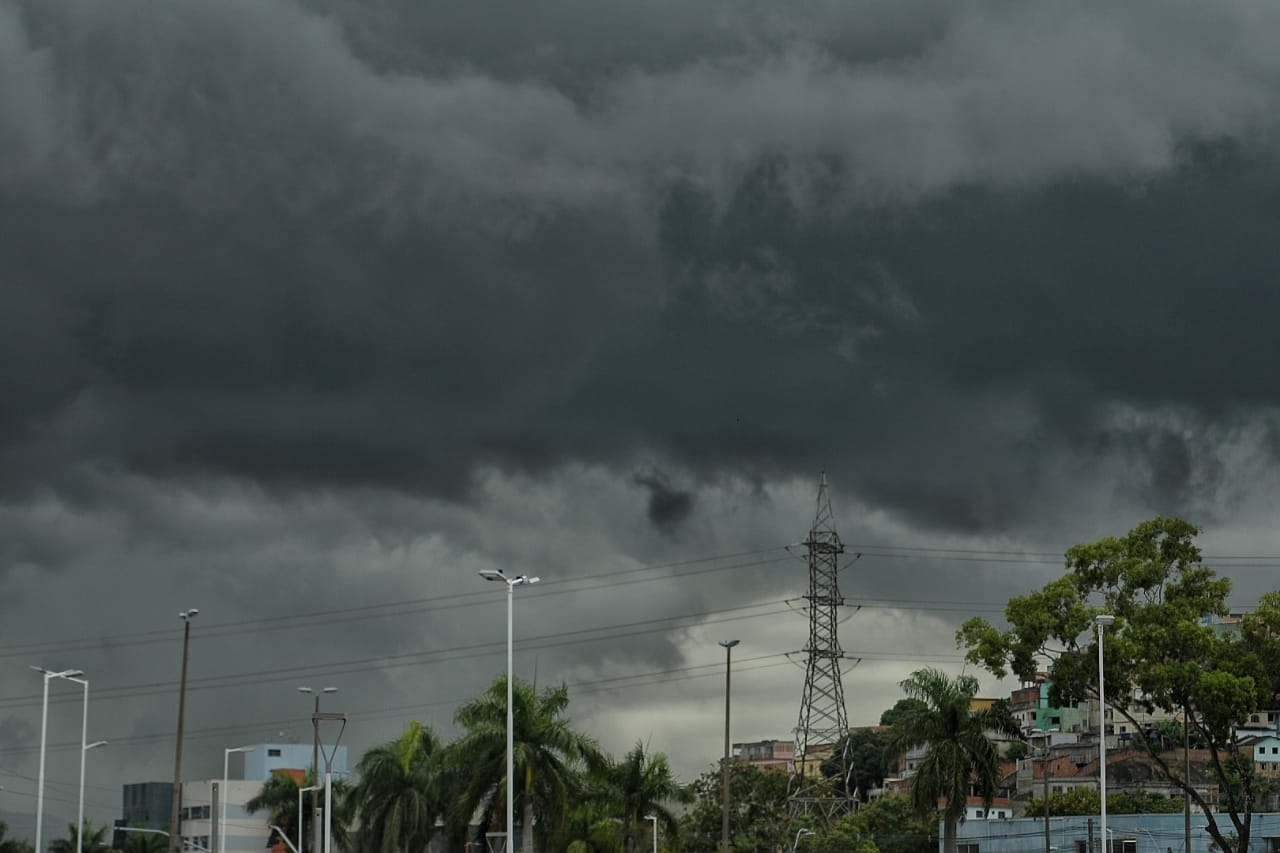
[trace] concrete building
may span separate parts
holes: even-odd
[[[745,761],[755,766],[770,769],[775,769],[789,772],[793,769],[794,753],[794,743],[790,741],[770,740],[732,744],[732,754],[734,758]]]
[[[223,794],[226,800],[226,842],[220,846],[228,853],[261,853],[270,835],[269,816],[264,812],[250,816],[243,806],[262,790],[262,782],[255,780],[242,780],[230,779]],[[217,842],[217,826],[219,818],[219,804],[215,803],[214,788],[222,789],[222,779],[184,782],[180,815],[183,839],[194,849],[201,849],[219,853],[212,845]]]
[[[122,793],[122,820],[124,825],[160,830],[167,829],[171,817],[173,782],[142,782],[123,785]]]
[[[275,770],[309,770],[313,764],[314,747],[312,743],[254,744],[250,751],[231,755],[231,768],[236,778],[266,781]],[[346,746],[339,746],[333,753],[332,768],[335,777],[342,777],[348,774]],[[318,776],[323,776],[325,765],[323,753],[320,758]]]

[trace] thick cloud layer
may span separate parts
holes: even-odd
[[[803,537],[819,470],[830,471],[843,536],[865,554],[846,569],[845,594],[866,607],[845,625],[851,717],[867,722],[896,699],[895,682],[920,663],[959,665],[950,637],[956,620],[1052,576],[1062,548],[1164,511],[1199,521],[1246,604],[1267,581],[1278,547],[1271,532],[1278,439],[1274,287],[1280,268],[1279,12],[1273,4],[829,2],[791,4],[553,0],[532,13],[505,0],[345,2],[0,0],[0,569],[11,660],[91,670],[118,752],[95,757],[101,820],[113,814],[120,778],[163,778],[172,735],[175,611],[205,610],[194,704],[197,772],[214,773],[220,743],[306,734],[292,684],[342,680],[356,752],[418,715],[448,732],[454,705],[483,688],[500,664],[501,601],[476,587],[475,570],[498,564],[546,578],[521,601],[522,673],[573,684],[575,717],[615,750],[649,737],[690,775],[714,759],[719,637],[742,632],[743,738],[789,736],[801,678],[784,654],[802,647],[804,566],[781,548]],[[16,679],[0,699],[0,767],[31,776],[35,685]]]

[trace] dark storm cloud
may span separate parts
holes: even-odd
[[[690,514],[694,505],[694,499],[691,493],[676,488],[671,485],[666,475],[658,471],[636,474],[633,478],[634,482],[644,488],[648,493],[647,515],[650,522],[657,529],[667,534],[674,533]]]
[[[383,485],[447,497],[467,494],[483,465],[543,473],[571,460],[620,465],[656,452],[702,475],[775,476],[845,464],[867,495],[925,523],[970,530],[1018,522],[1049,458],[1096,456],[1116,404],[1172,408],[1215,425],[1268,414],[1277,344],[1265,324],[1278,266],[1274,115],[1280,70],[1265,33],[1280,21],[1267,5],[1095,6],[808,3],[784,17],[765,5],[667,5],[642,16],[633,4],[557,2],[529,21],[492,2],[447,11],[389,0],[377,3],[111,5],[7,2],[0,40],[3,178],[0,266],[4,271],[0,452],[8,492],[75,476],[76,465],[165,476],[232,475],[275,487]],[[1152,494],[1179,490],[1196,465],[1140,422],[1131,442]]]

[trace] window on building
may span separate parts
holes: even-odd
[[[282,753],[282,750],[278,748],[268,748],[268,757],[281,757]]]
[[[1271,853],[1280,853],[1280,837],[1276,837],[1264,837],[1264,841],[1266,845],[1266,849]]]
[[[1280,747],[1274,747],[1274,745],[1271,749],[1271,753],[1274,755],[1275,754],[1280,754]]]
[[[1088,853],[1088,843],[1084,840],[1076,840],[1074,844],[1075,849],[1075,853]]]
[[[180,810],[180,820],[185,820],[190,819],[190,808],[184,808]]]
[[[976,842],[971,842],[967,843],[959,843],[957,846],[957,853],[980,853],[979,848],[979,844]]]
[[[984,818],[984,813],[983,809],[975,809],[975,817],[979,819]]]

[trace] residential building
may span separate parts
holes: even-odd
[[[793,768],[795,746],[792,741],[764,740],[755,742],[732,744],[732,754],[734,758],[745,761],[757,767],[780,770],[790,772]]]

